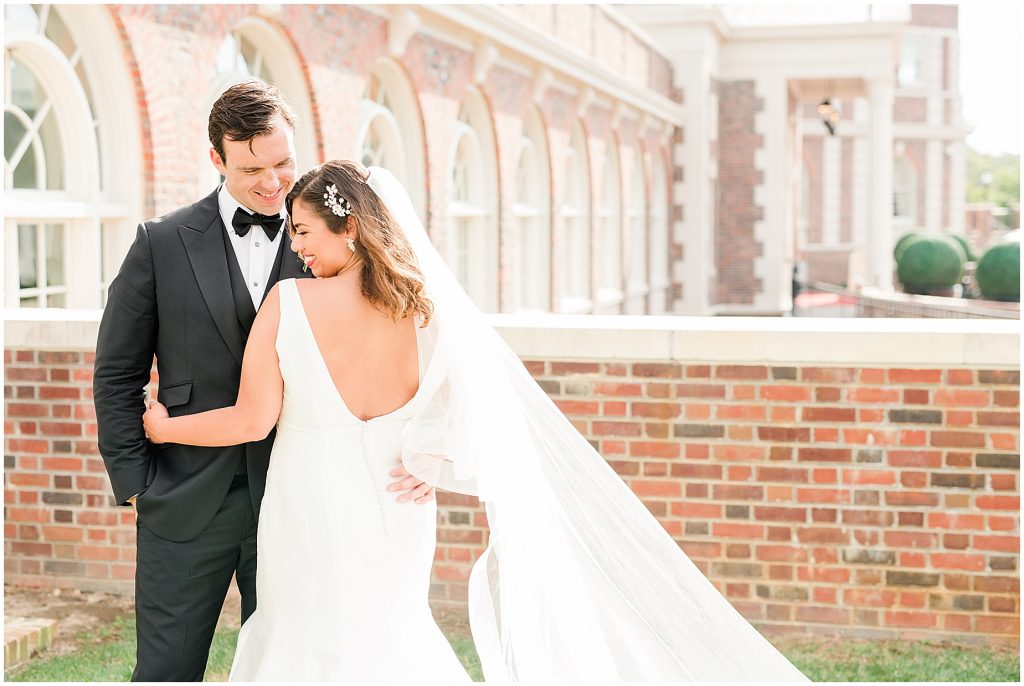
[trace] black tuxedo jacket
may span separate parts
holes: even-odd
[[[262,441],[227,447],[199,447],[174,444],[154,445],[146,440],[142,424],[144,387],[149,383],[154,353],[157,359],[160,399],[172,417],[234,405],[238,393],[247,327],[235,303],[253,302],[232,288],[232,271],[238,263],[226,240],[216,192],[194,204],[142,224],[117,276],[111,284],[98,335],[93,386],[100,448],[118,504],[141,492],[136,504],[141,518],[154,533],[174,541],[189,541],[202,531],[219,508],[238,471],[246,471],[254,510],[258,517],[275,432]],[[304,276],[285,231],[264,296],[278,280]]]

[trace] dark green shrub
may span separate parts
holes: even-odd
[[[970,245],[963,235],[949,233],[951,234],[944,234],[958,242],[964,252],[966,261],[977,261],[977,255],[972,250]]]
[[[893,250],[893,255],[896,262],[899,262],[903,252],[910,244],[923,236],[924,235],[916,232],[908,232],[899,238],[896,243]]]
[[[1015,301],[1020,301],[1020,242],[1007,242],[994,245],[986,251],[977,264],[975,278],[979,288],[985,298],[996,300]]]
[[[922,236],[908,245],[903,252],[897,268],[898,278],[908,293],[926,293],[933,289],[947,288],[959,283],[963,274],[964,256],[963,251],[957,243],[951,239],[941,236],[932,237]]]

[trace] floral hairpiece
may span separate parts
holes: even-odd
[[[323,196],[325,199],[325,205],[331,209],[332,213],[341,218],[344,218],[352,213],[352,209],[349,201],[345,198],[340,196],[335,185],[332,184],[326,187],[327,192]]]

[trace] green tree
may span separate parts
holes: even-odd
[[[967,148],[966,169],[966,200],[970,203],[979,203],[990,202],[997,206],[1008,208],[1013,204],[1020,202],[1020,156],[1007,154],[996,156],[989,155]]]

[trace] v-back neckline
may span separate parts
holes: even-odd
[[[409,406],[419,394],[422,388],[424,375],[419,328],[414,321],[414,329],[417,363],[417,388],[411,397],[400,406],[388,412],[365,419],[361,418],[350,409],[341,392],[334,380],[319,343],[313,331],[311,322],[300,294],[297,282],[293,281],[294,293],[307,331],[315,349],[326,379],[343,410],[352,418],[360,423],[366,423],[388,417],[397,413]]]

